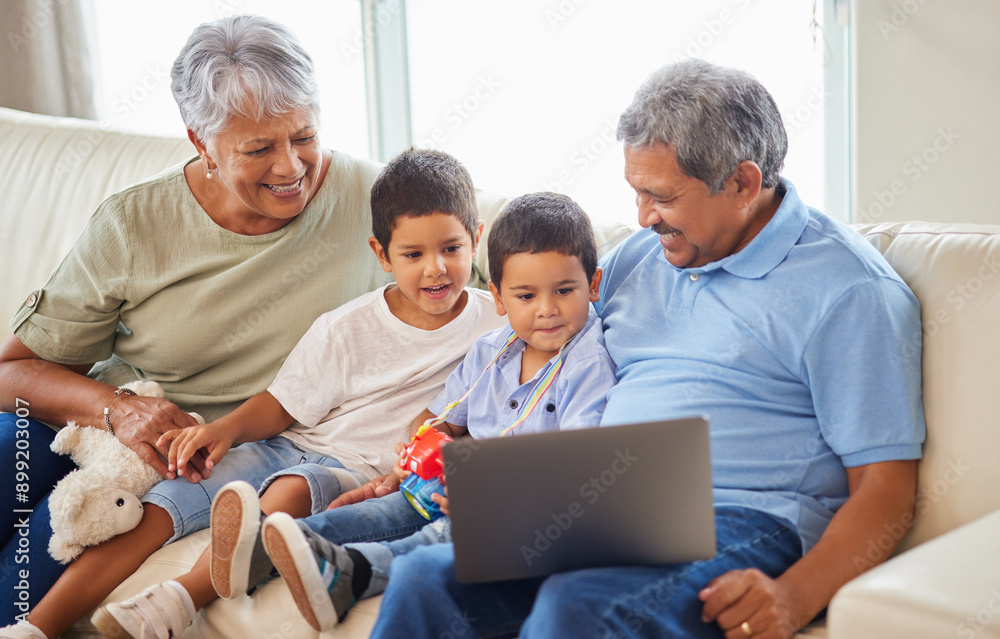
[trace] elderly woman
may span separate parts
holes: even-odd
[[[167,478],[172,478],[155,444],[163,432],[195,423],[188,410],[214,421],[268,386],[291,348],[320,314],[377,287],[385,278],[366,246],[371,224],[368,196],[378,168],[320,147],[318,101],[312,62],[294,36],[280,25],[259,17],[235,16],[196,28],[172,68],[172,90],[198,156],[110,197],[96,212],[75,246],[44,287],[30,296],[11,322],[14,334],[0,349],[0,410],[11,412],[30,403],[32,419],[26,428],[14,428],[16,415],[1,415],[5,459],[14,459],[17,431],[26,430],[32,443],[31,486],[39,502],[67,469],[61,458],[44,459],[53,430],[71,420],[109,430]],[[47,637],[55,637],[91,609],[175,533],[170,514],[149,504],[137,529],[85,551],[50,590],[60,570],[44,552],[50,534],[44,501],[34,508],[30,582],[32,593],[48,592],[29,618]],[[133,379],[155,380],[165,388],[166,398],[137,397],[117,389]],[[0,631],[0,637],[39,636],[36,631],[23,626]],[[8,539],[4,566],[15,566],[16,539]],[[16,591],[17,570],[5,572],[7,595]],[[185,523],[189,531],[208,525],[205,519]],[[32,502],[5,508],[32,509]],[[54,468],[43,483],[42,470]]]

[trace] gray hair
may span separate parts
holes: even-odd
[[[620,118],[617,129],[617,139],[629,147],[644,147],[659,143],[674,148],[678,165],[684,173],[705,183],[713,194],[719,193],[739,163],[747,160],[755,162],[762,172],[762,187],[767,188],[776,186],[787,149],[787,135],[776,104],[765,88],[748,73],[735,69],[720,67],[698,59],[689,59],[662,68],[654,72],[637,91],[632,102]]]
[[[230,118],[234,116],[249,117],[260,120],[304,107],[312,107],[318,116],[319,102],[313,62],[295,36],[283,25],[263,17],[251,15],[237,15],[202,24],[194,30],[172,66],[171,73],[171,89],[185,125],[205,143],[224,130]]]

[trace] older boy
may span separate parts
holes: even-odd
[[[372,188],[373,237],[369,243],[385,271],[394,274],[395,282],[320,316],[292,351],[268,390],[249,399],[232,413],[206,426],[167,432],[160,443],[170,441],[169,466],[184,475],[187,463],[197,450],[207,450],[206,467],[215,468],[211,479],[201,481],[202,491],[185,480],[161,483],[143,499],[178,511],[176,537],[198,529],[194,512],[207,513],[207,505],[192,509],[174,493],[195,490],[211,496],[235,478],[251,480],[263,493],[259,506],[264,512],[287,511],[302,516],[321,510],[341,492],[344,467],[355,475],[368,478],[388,471],[396,458],[386,444],[407,437],[412,419],[436,393],[477,336],[499,324],[486,292],[466,288],[481,232],[470,175],[454,158],[436,151],[407,151],[388,163]],[[190,624],[197,611],[219,594],[226,596],[246,588],[246,574],[239,584],[218,568],[211,575],[208,550],[190,572],[118,604],[111,604],[94,615],[95,626],[108,637],[177,636]],[[254,551],[253,536],[234,543],[216,534],[211,545],[223,567]],[[240,502],[216,500],[213,508],[240,509]],[[234,442],[250,442],[229,451]]]
[[[486,334],[475,343],[461,365],[449,376],[445,389],[428,409],[438,417],[431,423],[455,437],[466,435],[482,438],[598,426],[608,390],[615,382],[615,366],[604,346],[602,324],[590,306],[597,301],[601,276],[592,229],[586,215],[569,197],[543,192],[513,199],[496,220],[489,235],[490,288],[500,315],[507,315],[510,325]],[[311,530],[308,519],[298,523],[283,512],[266,518],[262,533],[268,554],[288,584],[301,612],[312,627],[323,632],[335,626],[357,599],[373,596],[384,590],[393,558],[418,546],[450,541],[449,519],[437,519],[412,536],[389,542],[351,544],[341,547]],[[435,494],[435,498],[447,514],[447,498]]]

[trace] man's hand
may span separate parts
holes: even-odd
[[[127,395],[119,395],[109,405],[109,418],[119,441],[137,453],[142,460],[167,479],[172,479],[176,476],[163,460],[168,454],[168,449],[158,447],[157,442],[165,432],[197,425],[195,418],[166,399],[151,397]],[[210,470],[205,469],[203,455],[199,453],[188,461],[194,470],[187,475],[189,480],[196,482],[202,478],[210,476]]]
[[[770,578],[758,569],[730,571],[711,581],[708,586],[699,592],[699,598],[704,602],[702,617],[706,623],[715,622],[723,631],[727,639],[790,639],[804,622],[798,620],[793,612],[797,606],[793,593],[779,581]]]
[[[343,506],[362,502],[368,499],[381,497],[398,490],[399,486],[399,480],[392,474],[386,474],[374,479],[359,487],[342,494],[327,507],[328,511]]]

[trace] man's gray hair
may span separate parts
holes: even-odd
[[[755,162],[761,170],[763,189],[776,186],[787,149],[787,135],[776,104],[765,88],[751,74],[735,69],[720,67],[698,59],[689,59],[662,68],[654,72],[637,91],[632,102],[620,118],[617,129],[617,139],[629,147],[647,147],[658,143],[673,147],[681,171],[704,182],[713,193],[719,193],[739,163],[747,160]]]
[[[194,30],[173,65],[171,72],[171,89],[185,124],[201,140],[206,143],[225,129],[230,118],[234,116],[249,117],[260,120],[304,107],[312,107],[318,116],[319,108],[318,92],[312,60],[294,35],[284,25],[256,15],[237,15],[202,24]]]

